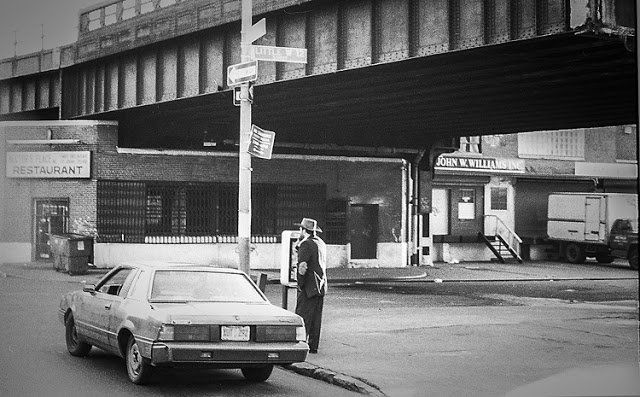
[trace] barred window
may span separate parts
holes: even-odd
[[[465,136],[460,138],[460,152],[469,153],[481,153],[481,136]]]
[[[97,192],[97,216],[98,242],[129,242],[134,243],[143,241],[144,237],[146,193],[145,184],[141,182],[103,181],[99,181]]]
[[[145,242],[145,237],[166,236],[192,236],[237,235],[238,209],[238,185],[234,183],[197,183],[98,181],[98,242],[125,242],[138,243]],[[324,218],[325,185],[293,185],[253,184],[252,189],[252,235],[277,236],[284,230],[295,229],[294,223],[299,221],[303,216],[314,217],[322,222]]]
[[[490,191],[491,193],[491,210],[508,210],[508,203],[507,198],[508,192],[507,188],[503,187],[491,187]]]
[[[584,159],[585,143],[585,136],[584,129],[545,131],[522,133],[518,133],[518,156],[524,158],[541,158],[556,159],[577,160]]]

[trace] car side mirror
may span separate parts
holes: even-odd
[[[83,288],[83,292],[88,292],[92,294],[94,294],[96,292],[94,284],[88,284],[90,285],[85,285]]]

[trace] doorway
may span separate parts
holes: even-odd
[[[67,232],[69,208],[69,203],[67,199],[36,199],[34,203],[34,225],[35,247],[35,260],[49,260],[51,257],[51,251],[49,239],[50,234],[61,234]]]
[[[377,259],[378,227],[378,205],[366,204],[351,204],[349,213],[350,219],[349,236],[349,240],[351,244],[351,259]]]
[[[586,197],[585,206],[585,225],[584,236],[585,240],[598,240],[600,237],[599,233],[600,229],[600,205],[601,201],[600,197]]]

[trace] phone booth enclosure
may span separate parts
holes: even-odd
[[[297,254],[296,245],[300,237],[300,233],[298,230],[294,231],[288,230],[282,232],[281,236],[280,275],[280,280],[283,292],[282,299],[282,307],[290,311],[294,311],[297,297]]]

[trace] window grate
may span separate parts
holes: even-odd
[[[139,243],[144,241],[145,207],[145,184],[140,182],[99,181],[97,193],[97,214],[98,242],[118,242]]]
[[[133,243],[156,242],[208,242],[215,241],[234,242],[233,236],[237,235],[238,209],[238,185],[232,183],[98,181],[98,206],[97,210],[98,242],[120,242]],[[325,185],[291,185],[255,184],[252,188],[252,233],[258,242],[275,241],[283,230],[295,229],[294,223],[299,222],[302,217],[312,217],[324,224]]]

